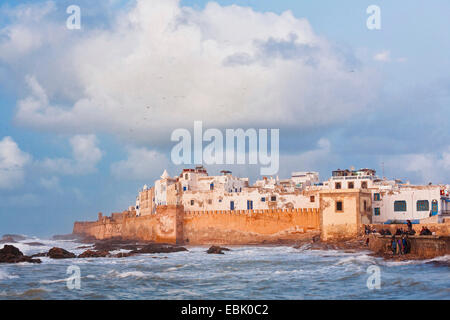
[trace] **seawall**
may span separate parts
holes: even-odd
[[[258,210],[210,211],[185,212],[182,206],[159,206],[155,215],[135,217],[130,213],[116,214],[111,217],[104,217],[100,215],[98,221],[92,222],[75,222],[73,232],[75,234],[93,237],[97,239],[106,239],[116,237],[124,239],[142,240],[160,242],[192,244],[249,244],[286,242],[294,242],[300,239],[304,239],[306,235],[312,232],[318,232],[320,227],[320,214],[318,209],[280,209]]]
[[[408,238],[410,245],[410,253],[416,257],[422,259],[428,259],[449,254],[450,254],[450,236],[409,236]],[[392,255],[391,246],[390,248],[392,236],[384,236],[372,234],[369,238],[369,248],[377,254],[383,256]],[[399,236],[396,237],[398,240]]]

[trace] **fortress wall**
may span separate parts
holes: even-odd
[[[320,215],[318,209],[308,208],[310,209],[280,209],[258,210],[233,210],[197,211],[185,212],[184,223],[184,239],[185,243],[194,244],[238,244],[261,243],[279,242],[281,240],[294,240],[304,238],[306,231],[318,231],[320,223]]]
[[[177,243],[177,237],[182,239],[182,230],[177,229],[182,227],[177,219],[182,219],[183,213],[182,207],[172,206],[159,206],[156,215],[151,215],[136,217],[132,217],[125,215],[119,219],[114,219],[106,217],[99,217],[99,220],[95,222],[76,222],[74,225],[73,233],[87,236],[91,236],[97,239],[107,239],[117,237],[124,239],[174,243]]]
[[[294,240],[304,238],[306,231],[319,231],[320,215],[318,209],[280,209],[258,210],[214,211],[207,211],[185,212],[182,206],[159,206],[156,215],[133,217],[125,215],[119,219],[113,219],[106,217],[99,217],[99,221],[93,222],[75,222],[73,233],[91,236],[97,239],[106,239],[116,237],[120,237],[124,239],[130,239],[172,243],[205,244],[215,243],[232,244],[241,244],[271,242],[276,242],[282,240]]]

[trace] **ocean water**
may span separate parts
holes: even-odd
[[[0,264],[0,299],[272,299],[450,299],[450,268],[441,262],[448,262],[450,256],[422,261],[391,262],[369,256],[369,252],[358,252],[310,250],[305,246],[301,249],[295,249],[289,246],[249,246],[233,247],[223,255],[209,255],[205,253],[206,247],[188,247],[189,251],[165,254],[148,254],[125,258],[103,258],[54,260],[44,257],[41,264]],[[75,249],[86,244],[69,241],[59,241],[30,238],[14,244],[26,255],[47,251],[54,246],[61,247],[79,255],[84,249]],[[372,273],[367,272],[370,266],[378,266],[380,281],[380,289],[368,289],[367,282]],[[66,271],[74,266],[80,270],[80,289],[72,287],[73,281],[68,281],[73,274]],[[42,242],[43,246],[34,247],[24,244],[33,241]]]

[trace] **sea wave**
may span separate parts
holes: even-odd
[[[16,275],[11,275],[5,271],[1,270],[0,271],[0,280],[5,280],[16,279],[20,277]]]
[[[150,276],[150,274],[139,271],[133,271],[119,272],[115,270],[111,270],[113,271],[108,272],[108,275],[118,278],[126,278],[130,277],[141,278],[145,278]]]

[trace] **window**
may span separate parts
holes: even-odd
[[[230,201],[230,210],[234,210],[235,209],[234,202],[235,201]]]
[[[348,187],[349,189],[353,189],[354,187],[354,183],[352,182],[348,182]]]
[[[381,199],[380,193],[374,193],[374,201],[380,201]]]
[[[210,186],[210,190],[214,190],[214,183],[211,183]]]
[[[192,207],[194,204],[194,200],[191,200],[190,203]]]
[[[403,212],[407,211],[407,206],[406,201],[395,201],[394,204],[394,211],[399,212]]]
[[[417,211],[427,211],[431,210],[429,208],[429,201],[427,200],[418,200],[417,203]]]
[[[265,202],[266,200],[265,196],[264,198],[263,196],[261,199],[261,202]]]
[[[247,210],[253,210],[253,201],[249,200],[247,202]]]
[[[374,214],[375,216],[379,216],[380,214],[380,208],[374,208]]]
[[[361,184],[361,188],[363,189],[367,189],[367,182],[365,181],[364,180]]]
[[[187,187],[185,185],[183,188],[183,191],[186,191],[187,189]]]
[[[274,202],[276,201],[276,196],[271,196],[271,201]]]
[[[339,183],[335,183],[335,189],[341,189],[341,183],[337,182]]]
[[[208,204],[211,205],[212,203],[212,199],[208,199]]]
[[[310,196],[310,202],[315,202],[315,196]]]
[[[342,212],[343,210],[343,202],[341,201],[336,201],[336,211],[338,212]]]
[[[363,203],[364,211],[367,211],[367,202],[365,199]]]
[[[188,174],[185,174],[185,179],[188,180]]]

